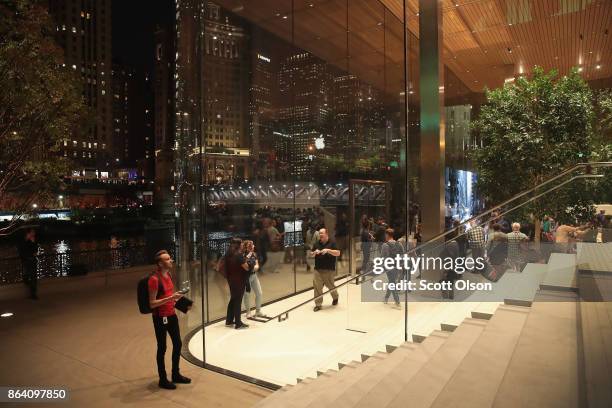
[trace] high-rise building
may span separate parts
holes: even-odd
[[[174,88],[173,73],[174,51],[173,42],[174,36],[169,28],[160,28],[155,33],[155,61],[153,79],[154,109],[155,159],[155,191],[154,198],[155,202],[160,204],[164,203],[169,204],[172,197],[173,176],[174,172],[173,163],[174,129],[174,115],[173,111],[174,101]]]
[[[258,48],[253,47],[255,40],[253,38],[251,48],[250,97],[249,106],[250,116],[249,125],[250,147],[252,160],[257,177],[272,181],[275,177],[274,154],[272,141],[274,120],[273,93],[275,92],[277,75],[275,73],[279,64],[275,57],[264,48],[264,44],[258,44]],[[257,38],[258,43],[263,39]],[[256,35],[261,33],[253,33]]]
[[[250,177],[246,172],[250,152],[248,148],[249,144],[249,48],[247,31],[244,23],[212,2],[206,2],[203,19],[204,20],[202,71],[202,77],[208,79],[204,84],[203,94],[205,107],[204,113],[204,140],[210,160],[206,162],[208,180],[219,182],[226,182]]]
[[[329,103],[329,92],[331,76],[326,63],[308,52],[304,51],[287,57],[281,64],[278,76],[279,96],[282,106],[279,110],[278,118],[281,131],[277,135],[277,149],[278,160],[282,163],[292,162],[291,171],[296,177],[304,176],[308,173],[311,166],[315,140],[328,133],[330,108]]]
[[[154,176],[155,156],[154,111],[154,105],[153,82],[150,74],[145,71],[144,75],[137,77],[135,83],[135,90],[133,98],[134,104],[131,108],[131,115],[134,119],[134,125],[132,128],[132,134],[130,138],[132,160],[136,162],[140,179],[153,180]]]
[[[113,133],[111,158],[114,162],[114,167],[122,167],[129,164],[130,158],[129,141],[131,126],[130,105],[135,102],[131,98],[133,91],[135,74],[133,70],[115,62],[112,67],[112,111],[113,115],[112,119]]]
[[[332,136],[328,143],[335,155],[343,157],[346,162],[352,164],[357,160],[372,157],[369,153],[374,149],[381,152],[388,148],[384,111],[381,92],[371,85],[360,80],[357,76],[344,73],[333,78],[331,90],[332,100]]]
[[[88,105],[95,111],[96,121],[88,131],[77,135],[72,135],[64,141],[63,155],[74,159],[77,164],[73,170],[73,175],[92,175],[101,176],[109,171],[113,165],[111,158],[113,138],[112,82],[111,43],[111,0],[84,1],[80,0],[49,0],[49,10],[55,22],[56,37],[59,44],[64,50],[65,64],[81,74],[83,85],[82,93]]]

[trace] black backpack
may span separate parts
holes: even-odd
[[[152,275],[150,274],[139,280],[137,288],[137,300],[139,308],[141,314],[148,314],[152,313],[152,309],[150,307],[150,303],[148,289],[148,282]],[[158,299],[160,294],[164,292],[164,288],[160,278],[158,278],[158,289],[156,299]]]

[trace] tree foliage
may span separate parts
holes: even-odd
[[[8,0],[0,3],[0,93],[0,195],[4,209],[16,211],[17,218],[30,208],[33,200],[42,200],[57,192],[68,169],[69,162],[58,154],[61,142],[84,129],[91,117],[80,91],[80,78],[72,68],[65,67],[62,51],[54,41],[51,20],[42,2],[30,0]],[[0,232],[5,233],[11,229],[10,225]]]
[[[483,147],[473,153],[479,177],[478,186],[489,205],[494,205],[520,192],[534,187],[549,178],[578,163],[596,160],[606,160],[610,157],[604,152],[611,147],[604,137],[606,123],[610,124],[610,95],[601,94],[599,103],[588,85],[574,69],[569,75],[559,78],[556,71],[544,72],[542,68],[536,67],[531,78],[521,77],[513,83],[494,90],[486,91],[487,103],[483,106],[479,119],[475,121],[474,128],[483,140]],[[539,220],[543,215],[558,212],[566,213],[568,207],[580,208],[583,213],[592,211],[588,204],[592,189],[587,189],[589,183],[576,183],[573,187],[565,188],[561,191],[546,195],[525,209]],[[575,206],[580,197],[580,205]],[[587,215],[581,214],[580,219]]]

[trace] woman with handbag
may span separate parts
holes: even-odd
[[[251,317],[250,296],[251,290],[255,295],[256,308],[255,317],[266,317],[261,311],[262,299],[262,291],[260,282],[257,275],[259,269],[259,265],[255,251],[255,247],[253,241],[247,240],[242,243],[242,252],[249,268],[248,272],[249,274],[243,300],[246,311],[246,316],[247,318]]]

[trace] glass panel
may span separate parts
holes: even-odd
[[[199,74],[197,66],[191,62],[200,59],[200,49],[195,45],[200,28],[200,16],[194,13],[190,3],[181,2],[177,7],[176,97],[175,124],[175,209],[177,235],[176,246],[176,283],[180,285],[186,281],[190,288],[189,296],[194,302],[193,309],[180,319],[181,331],[188,338],[199,330],[205,318],[205,308],[202,307],[205,296],[201,247],[204,243],[201,216],[201,177],[202,161],[201,136],[199,126],[200,118],[200,106],[194,102],[199,100]],[[200,342],[191,352],[198,357],[197,364],[202,364],[203,346]]]
[[[357,320],[351,325],[348,312],[364,317],[359,286],[346,278],[359,272],[357,255],[360,225],[357,213],[367,214],[394,227],[400,236],[406,228],[405,164],[403,25],[376,0],[352,3],[343,0],[275,2],[267,0],[238,6],[228,0],[215,3],[192,0],[179,3],[177,90],[177,178],[183,186],[177,196],[179,226],[179,272],[204,289],[192,292],[202,310],[183,320],[191,356],[208,364],[279,384],[294,382],[297,376],[315,375],[315,370],[360,357],[360,350],[352,346],[364,340]],[[229,256],[232,238],[253,241],[259,270],[248,275],[251,291],[247,295],[251,307],[260,303],[262,308],[251,311],[267,315],[248,320],[245,301],[240,304],[240,320],[253,326],[246,334],[231,335],[224,323],[232,293],[238,303],[240,290],[231,280],[239,266]],[[320,241],[325,231],[339,252],[335,258],[335,273],[327,274],[320,263],[317,273],[311,250],[326,243]],[[324,294],[321,301],[313,301],[315,284],[322,280],[340,285],[338,306],[329,306],[336,294]],[[265,329],[268,352],[244,349],[243,336],[259,336]],[[354,179],[362,179],[355,207],[350,207],[349,184]],[[227,348],[242,349],[239,361],[227,359]],[[325,345],[330,335],[336,347],[305,348],[304,340],[310,345]],[[312,358],[287,359],[286,355],[300,355],[306,350]],[[314,314],[313,307],[321,302],[323,309]],[[321,324],[333,331],[324,333]],[[249,258],[250,250],[241,254]]]

